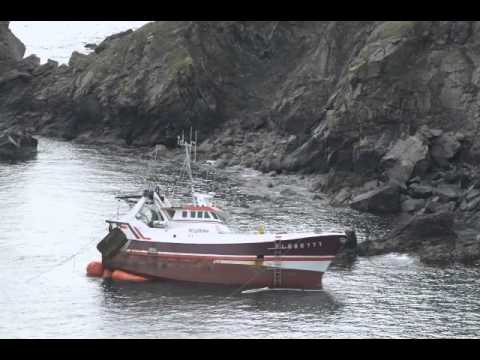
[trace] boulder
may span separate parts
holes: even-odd
[[[430,197],[433,193],[433,187],[427,185],[423,185],[415,183],[414,183],[408,188],[408,192],[412,198],[425,199]]]
[[[459,197],[460,197],[462,192],[460,188],[455,185],[447,184],[442,184],[435,188],[434,187],[433,194],[437,196],[438,196],[441,202],[457,201]]]
[[[461,144],[458,140],[458,135],[451,133],[446,133],[441,136],[433,140],[430,152],[433,159],[437,165],[444,168],[449,166],[450,161],[457,153],[460,150]]]
[[[429,248],[441,246],[451,246],[458,237],[453,229],[454,223],[454,215],[450,210],[437,213],[431,214],[417,214],[401,222],[390,232],[385,237],[360,243],[358,247],[358,253],[362,256],[376,255],[391,252],[414,252],[418,251],[423,253],[428,252]],[[438,260],[444,259],[443,253],[437,253]]]
[[[350,207],[359,211],[377,213],[396,213],[400,211],[400,192],[398,186],[390,185],[386,185],[363,194],[354,197],[350,203]]]
[[[334,197],[331,201],[330,204],[335,205],[343,205],[346,201],[350,199],[351,195],[351,193],[349,189],[347,188],[342,188]]]
[[[421,161],[425,161],[422,167],[428,166],[427,153],[428,155],[428,146],[422,137],[417,135],[415,136],[411,136],[404,140],[400,139],[396,143],[388,153],[382,158],[381,162],[386,174],[390,180],[393,180],[399,183],[405,183],[409,180],[413,173],[417,164]]]
[[[3,133],[0,137],[0,160],[7,160],[7,161],[28,159],[36,154],[38,144],[38,140],[28,133],[24,131],[8,131]]]
[[[454,201],[440,202],[440,197],[438,196],[433,197],[435,198],[430,199],[427,203],[425,207],[425,213],[438,213],[447,211],[451,212],[454,211],[454,210],[456,206],[456,202]]]
[[[91,59],[88,55],[82,54],[76,51],[74,51],[71,55],[70,59],[69,60],[69,66],[73,68],[77,71],[83,71],[87,68],[90,63]]]
[[[403,212],[416,212],[416,211],[421,209],[425,206],[426,202],[424,199],[408,199],[404,201],[403,201],[401,205],[401,208]]]

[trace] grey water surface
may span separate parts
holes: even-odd
[[[154,174],[166,189],[175,189],[178,197],[186,199],[188,192],[178,159],[160,155],[158,162],[147,161],[142,150],[83,145],[41,138],[36,159],[13,164],[0,162],[0,202],[2,209],[0,228],[0,338],[248,338],[413,337],[478,337],[480,327],[480,272],[478,268],[455,266],[438,268],[422,265],[416,258],[398,254],[358,259],[351,264],[341,264],[331,267],[324,277],[324,290],[317,292],[266,292],[242,294],[241,289],[158,281],[150,283],[118,284],[84,276],[87,263],[101,257],[94,246],[106,233],[105,218],[114,218],[126,208],[114,198],[119,193],[140,193],[145,185],[145,176]],[[292,176],[269,177],[248,169],[232,168],[220,170],[204,165],[194,167],[198,189],[216,191],[218,200],[231,214],[230,223],[239,231],[255,231],[262,222],[268,231],[328,230],[355,227],[360,238],[380,235],[393,225],[389,219],[361,214],[348,209],[336,209],[319,200],[313,200],[305,185],[307,180]]]

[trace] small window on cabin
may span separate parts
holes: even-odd
[[[208,212],[204,212],[204,218],[210,218],[210,216]]]
[[[183,211],[182,213],[182,217],[185,218],[189,217],[188,216],[188,212],[187,211]]]
[[[199,211],[198,213],[197,211],[197,218],[203,218],[203,212]]]
[[[218,216],[214,213],[213,212],[211,213],[214,219],[218,219]]]
[[[193,218],[197,217],[196,216],[196,212],[195,211],[191,211],[190,213],[190,217]]]

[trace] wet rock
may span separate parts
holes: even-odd
[[[400,194],[398,186],[387,185],[357,196],[353,198],[350,204],[350,207],[359,211],[378,213],[395,213],[400,211]]]
[[[327,197],[325,195],[321,194],[317,194],[319,193],[315,194],[314,194],[312,198],[312,200],[327,200]]]
[[[334,196],[330,203],[333,205],[342,205],[346,203],[351,197],[351,194],[350,189],[346,188],[343,188]]]
[[[314,192],[317,191],[323,191],[323,190],[326,186],[328,182],[326,176],[320,176],[320,177],[314,180],[309,187],[309,190]]]
[[[215,163],[215,167],[221,169],[222,169],[228,166],[228,160],[226,159],[218,159]]]
[[[288,187],[286,188],[285,188],[280,191],[280,195],[287,197],[294,197],[298,195],[296,191]]]
[[[447,211],[431,214],[417,214],[400,223],[389,233],[385,237],[378,239],[365,241],[358,246],[359,255],[363,256],[376,255],[391,252],[419,252],[431,254],[430,261],[436,256],[439,261],[445,260],[444,254],[433,251],[436,247],[452,246],[457,238],[457,235],[453,229],[454,223],[454,213]]]

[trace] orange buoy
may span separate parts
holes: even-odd
[[[150,280],[149,278],[143,276],[130,273],[120,270],[114,270],[112,274],[112,279],[118,281],[125,281],[142,282]]]
[[[103,272],[102,278],[103,277],[104,279],[108,279],[112,278],[112,271],[110,269],[106,269],[106,267]]]
[[[87,272],[87,276],[94,277],[102,277],[104,271],[104,267],[102,263],[97,261],[94,261],[89,263],[86,270]]]

